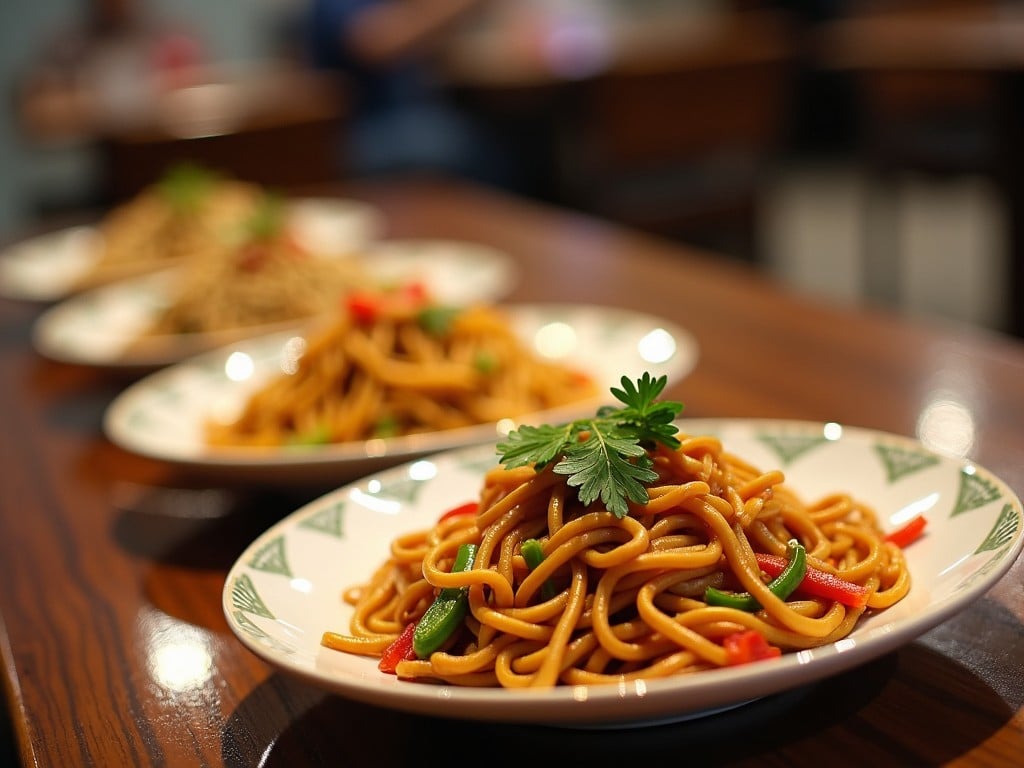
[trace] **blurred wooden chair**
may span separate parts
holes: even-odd
[[[933,174],[992,173],[995,161],[995,80],[989,73],[964,70],[907,66],[861,72],[857,79],[859,99],[863,119],[862,136],[865,155],[872,167],[881,172],[912,170]]]
[[[991,49],[991,24],[999,25],[999,6],[992,0],[870,0],[855,4],[857,12],[824,27],[818,46],[823,65],[848,72],[855,87],[860,155],[868,185],[863,266],[864,293],[872,299],[896,306],[903,298],[901,245],[899,238],[901,197],[898,182],[913,177],[951,181],[972,176],[997,181],[1006,158],[1001,156],[1000,51]]]
[[[869,188],[863,274],[865,294],[873,298],[896,306],[903,298],[903,262],[899,231],[902,212],[901,180],[916,177],[942,182],[973,177],[995,180],[998,169],[998,129],[996,80],[987,73],[941,68],[911,67],[875,70],[859,74],[857,81],[862,119],[862,155]]]
[[[743,13],[722,21],[702,36],[655,56],[645,57],[639,50],[627,66],[617,67],[593,79],[581,97],[576,146],[570,146],[569,194],[579,205],[595,213],[643,229],[753,259],[757,257],[758,200],[764,176],[786,133],[796,50],[787,17],[772,13]]]

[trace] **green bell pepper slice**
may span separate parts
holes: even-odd
[[[460,626],[468,610],[468,587],[443,588],[418,622],[413,635],[413,649],[418,659],[426,659],[443,645]],[[451,573],[467,572],[473,566],[477,547],[473,544],[464,544],[459,547]]]
[[[783,601],[800,585],[806,571],[806,551],[803,545],[792,538],[787,545],[788,563],[781,573],[767,585],[770,591]],[[749,593],[730,593],[709,586],[705,592],[705,602],[710,606],[728,607],[749,612],[755,612],[763,606]]]

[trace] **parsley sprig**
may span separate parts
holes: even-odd
[[[286,216],[286,208],[284,199],[279,193],[268,192],[262,195],[254,209],[244,224],[246,234],[250,240],[257,241],[269,240],[280,234],[284,227]]]
[[[157,188],[165,200],[176,212],[184,214],[194,213],[199,207],[218,181],[218,175],[204,168],[190,163],[185,163],[171,167],[157,183]]]
[[[612,387],[611,392],[625,407],[602,406],[594,417],[576,420],[561,425],[523,426],[509,434],[507,441],[498,444],[497,451],[503,464],[509,469],[533,464],[539,469],[558,459],[552,471],[568,476],[567,485],[577,488],[580,502],[587,506],[599,498],[608,510],[620,518],[628,515],[628,501],[641,504],[650,500],[646,484],[658,479],[646,449],[658,442],[672,449],[681,445],[674,435],[679,429],[672,423],[684,406],[679,402],[657,400],[666,384],[667,376],[655,379],[647,372],[634,383],[624,375],[621,380],[622,389]]]

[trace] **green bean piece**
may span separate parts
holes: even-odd
[[[523,556],[530,571],[534,570],[542,563],[545,558],[541,544],[535,539],[525,539],[520,546],[520,551]],[[555,585],[550,579],[546,579],[541,588],[541,598],[546,601],[552,598],[557,592]]]

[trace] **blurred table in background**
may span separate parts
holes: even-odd
[[[267,666],[239,642],[226,625],[221,597],[227,571],[248,543],[311,497],[302,493],[198,483],[176,467],[117,449],[100,430],[104,410],[126,383],[108,372],[47,361],[31,347],[31,328],[41,309],[26,302],[0,300],[0,446],[5,478],[0,485],[0,651],[3,655],[2,685],[20,757],[25,766],[405,766],[471,758],[483,765],[528,764],[607,766],[676,764],[747,766],[955,765],[965,768],[1018,764],[1024,746],[1023,558],[983,597],[921,638],[856,669],[724,712],[652,728],[583,730],[445,719],[442,695],[435,717],[406,714],[338,697]],[[1024,489],[1024,343],[991,334],[912,323],[896,315],[818,302],[789,293],[748,267],[583,216],[462,185],[425,181],[399,184],[350,184],[332,191],[380,207],[392,236],[460,239],[491,245],[515,257],[522,276],[508,299],[518,302],[574,302],[627,308],[662,316],[693,333],[701,350],[696,369],[665,394],[686,402],[686,417],[774,417],[836,422],[913,435],[930,417],[969,437],[971,457],[1004,479],[1019,495]]]
[[[753,252],[759,178],[785,135],[792,76],[798,45],[791,15],[775,10],[736,11],[724,3],[606,3],[499,4],[497,12],[459,35],[442,60],[442,70],[450,86],[507,119],[520,119],[524,131],[548,131],[548,141],[535,142],[555,177],[549,180],[558,201],[664,235],[699,238],[707,231],[728,230],[739,235],[739,250]]]
[[[1024,6],[998,2],[913,5],[912,7],[857,15],[821,26],[815,45],[820,65],[851,73],[858,84],[863,124],[865,158],[871,167],[884,175],[901,170],[943,174],[976,173],[995,181],[1006,206],[1009,242],[1006,270],[1009,289],[1007,331],[1024,336],[1024,81]],[[892,299],[900,281],[897,254],[878,249],[866,255],[867,280],[877,297]]]
[[[346,90],[340,80],[294,66],[271,63],[260,65],[206,67],[181,74],[173,84],[154,83],[141,76],[137,82],[111,84],[106,90],[90,83],[77,88],[36,95],[36,100],[22,122],[28,139],[40,147],[78,142],[100,147],[104,174],[103,187],[109,203],[129,197],[160,176],[169,165],[188,160],[249,181],[284,189],[336,180],[342,160],[340,134],[345,116]]]

